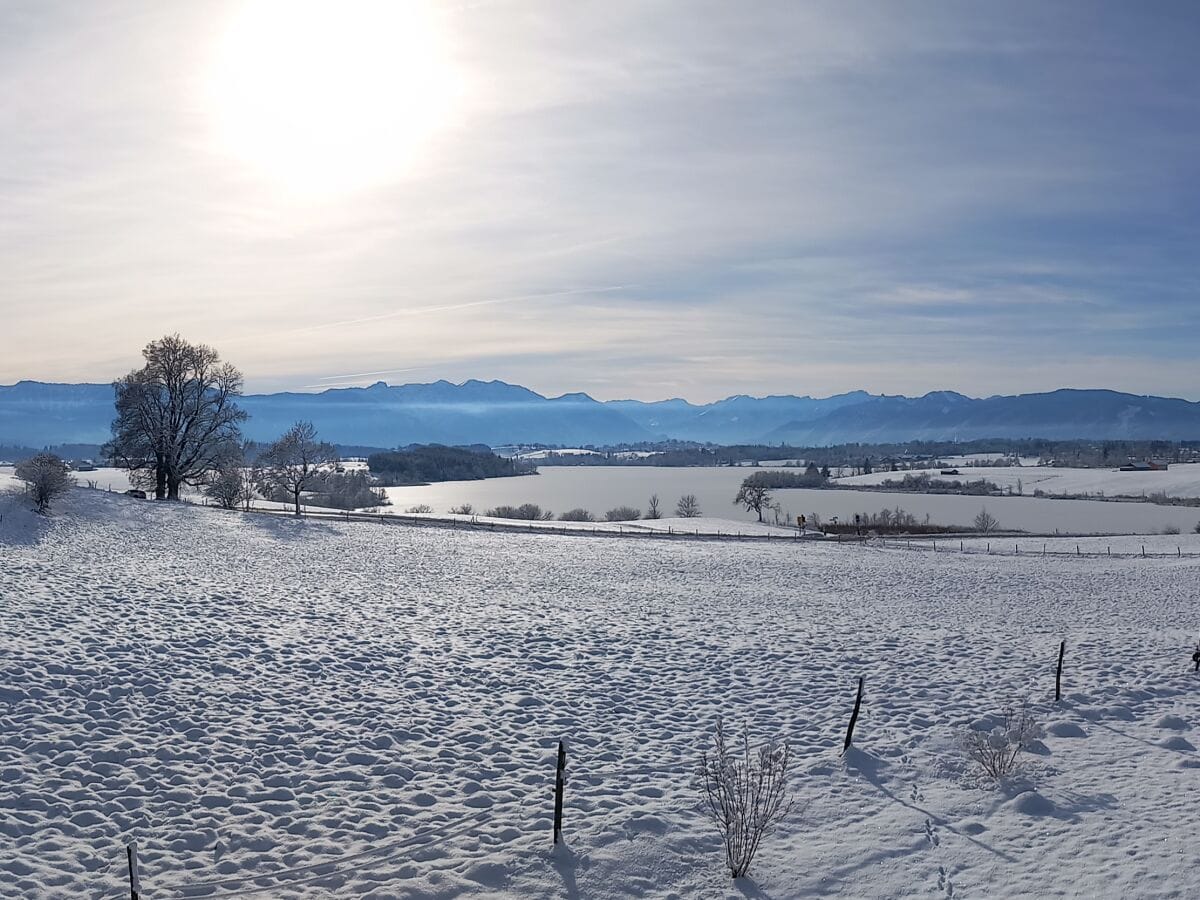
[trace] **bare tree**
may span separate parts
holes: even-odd
[[[605,520],[609,522],[619,522],[636,520],[640,518],[640,510],[629,506],[620,506],[609,510],[605,514]]]
[[[744,505],[748,511],[756,512],[759,523],[763,522],[763,509],[770,507],[770,494],[768,488],[751,477],[744,480],[733,502],[737,505]]]
[[[44,451],[18,464],[15,468],[15,476],[26,484],[27,491],[35,503],[40,514],[48,511],[54,499],[67,492],[75,483],[68,466],[60,457]]]
[[[998,520],[987,511],[986,507],[981,509],[980,513],[974,518],[974,527],[976,531],[985,534],[989,534],[997,530],[999,526]]]
[[[714,821],[723,840],[727,867],[735,879],[747,874],[762,839],[787,816],[791,808],[787,783],[792,757],[789,742],[772,741],[755,752],[751,750],[748,735],[744,734],[739,748],[729,748],[722,723],[718,721],[712,750],[702,755],[701,768],[702,785],[706,810]]]
[[[699,517],[702,515],[697,498],[692,494],[686,494],[681,497],[676,506],[676,515],[680,517],[687,518]]]
[[[151,342],[143,351],[145,366],[114,382],[116,414],[106,454],[144,483],[153,478],[156,499],[179,500],[181,485],[203,485],[211,471],[220,465],[230,444],[240,440],[239,424],[247,414],[236,405],[235,398],[241,394],[243,380],[239,369],[221,361],[218,352],[205,345],[192,345],[177,334]]]
[[[563,513],[558,516],[559,521],[576,522],[591,522],[595,521],[594,517],[586,508],[575,508]]]
[[[649,498],[647,510],[645,518],[651,520],[656,520],[662,517],[659,508],[660,503],[658,495],[655,493]]]
[[[318,478],[323,472],[337,462],[338,456],[335,448],[330,444],[318,441],[316,430],[312,423],[302,421],[297,423],[259,456],[257,465],[259,472],[260,486],[264,493],[283,493],[290,497],[294,503],[296,516],[301,515],[301,496]]]
[[[227,447],[226,454],[209,474],[203,489],[205,495],[222,508],[232,510],[241,508],[247,511],[251,508],[255,490],[255,474],[246,461],[248,445],[235,445]]]

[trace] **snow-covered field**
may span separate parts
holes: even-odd
[[[1200,849],[1192,823],[1200,787],[1200,681],[1188,658],[1199,633],[1200,560],[1013,557],[920,553],[871,546],[622,540],[280,519],[153,503],[78,489],[46,520],[0,498],[0,895],[32,898],[121,896],[128,840],[141,846],[143,898],[189,897],[846,897],[1194,897],[1200,888]],[[718,715],[736,729],[791,738],[798,756],[796,809],[762,848],[749,885],[730,885],[690,773]],[[1023,779],[997,789],[972,777],[955,742],[963,726],[1026,698],[1048,729]],[[554,748],[561,737],[569,748],[564,848],[550,849]],[[867,676],[866,702],[851,755],[837,756],[858,675]],[[1063,703],[1050,703],[1058,640],[1068,643]]]
[[[907,474],[926,474],[938,479],[954,481],[976,481],[983,478],[1005,488],[1017,490],[1018,480],[1025,495],[1032,496],[1036,489],[1049,494],[1085,494],[1101,496],[1148,496],[1153,493],[1162,492],[1174,497],[1200,497],[1200,464],[1179,464],[1170,466],[1167,471],[1147,472],[1122,472],[1117,469],[1037,467],[969,467],[960,469],[960,475],[940,475],[941,469],[915,470],[911,472],[877,472],[867,475],[849,476],[837,480],[840,485],[878,485],[889,479],[900,480]]]

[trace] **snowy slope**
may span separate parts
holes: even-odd
[[[145,898],[214,897],[990,897],[1187,897],[1200,890],[1200,854],[1191,826],[1200,778],[1200,678],[1188,671],[1200,590],[1200,560],[1003,557],[814,543],[783,545],[625,540],[288,520],[142,502],[80,489],[52,517],[0,535],[0,895],[27,897],[121,896],[126,841],[140,842]],[[799,755],[798,808],[762,849],[751,885],[729,885],[690,775],[702,742],[721,713],[736,727],[790,736]],[[996,790],[969,777],[953,744],[958,727],[1028,696],[1050,730],[1025,782]],[[569,746],[565,849],[550,851],[552,757],[559,737]],[[867,675],[867,698],[850,759],[837,757],[857,675]],[[1048,704],[1058,640],[1068,640],[1064,703]]]

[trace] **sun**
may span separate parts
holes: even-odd
[[[401,178],[419,157],[433,135],[448,121],[462,91],[462,81],[452,62],[444,32],[432,7],[422,0],[246,0],[218,39],[205,86],[217,143],[222,150],[293,193],[305,195],[341,195]]]

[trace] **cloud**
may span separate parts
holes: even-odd
[[[758,4],[616,0],[601,5],[511,1],[446,4],[439,15],[466,90],[450,121],[397,180],[319,200],[291,194],[220,150],[203,99],[204,66],[238,2],[162,4],[130,0],[103,8],[50,2],[6,4],[0,12],[0,310],[4,334],[0,379],[106,380],[133,366],[144,342],[174,329],[224,349],[258,390],[313,387],[358,378],[333,373],[386,371],[429,378],[503,377],[551,393],[584,388],[605,397],[677,393],[701,400],[736,392],[957,389],[973,394],[1083,383],[1200,395],[1200,371],[1164,376],[1161,360],[1187,357],[1200,317],[1194,302],[1200,84],[1184,9],[1152,18],[1122,4],[1019,4],[996,8],[942,3]]]

